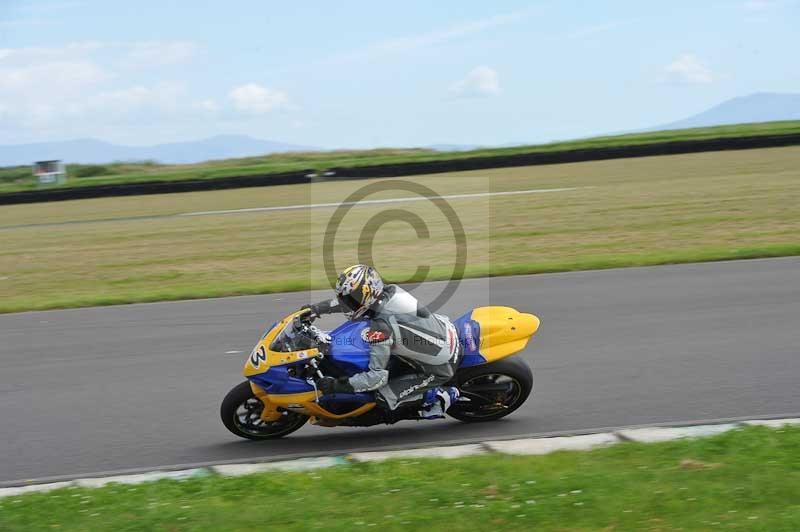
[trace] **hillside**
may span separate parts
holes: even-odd
[[[780,93],[757,93],[735,98],[723,102],[705,111],[682,120],[677,121],[650,129],[652,131],[715,126],[719,125],[792,120],[800,120],[800,94]]]
[[[87,139],[0,146],[0,166],[27,165],[37,160],[60,159],[69,163],[92,164],[106,164],[116,161],[154,161],[164,164],[187,164],[219,159],[226,159],[293,151],[307,151],[315,148],[273,141],[257,139],[242,135],[220,135],[195,141],[169,143],[145,146],[127,146],[114,144],[94,139]]]

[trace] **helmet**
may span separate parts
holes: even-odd
[[[338,301],[346,315],[351,319],[356,319],[362,316],[381,295],[384,287],[381,277],[373,267],[362,264],[358,264],[345,269],[339,276],[335,288]]]

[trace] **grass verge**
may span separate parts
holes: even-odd
[[[800,256],[800,243],[753,248],[731,249],[724,248],[699,250],[688,252],[662,252],[628,255],[615,257],[597,256],[587,256],[571,261],[559,261],[489,267],[467,267],[463,279],[563,272],[709,262],[794,256]],[[56,295],[50,298],[39,300],[34,304],[24,301],[0,302],[0,314],[37,310],[43,310],[171,301],[302,291],[331,288],[323,280],[286,280],[272,283],[235,285],[227,283],[209,284],[202,287],[175,287],[165,286],[145,292],[134,290],[122,290],[114,294],[60,297]],[[410,282],[426,282],[451,279],[450,272],[433,268],[425,278],[411,276]]]
[[[287,172],[311,169],[318,171],[336,167],[347,167],[414,162],[444,161],[476,157],[540,153],[591,148],[602,148],[676,141],[718,139],[749,136],[790,134],[800,132],[800,121],[775,121],[777,122],[754,123],[606,136],[536,145],[480,149],[452,152],[441,152],[428,149],[401,149],[345,150],[321,152],[294,152],[255,157],[209,161],[195,164],[165,165],[150,161],[134,162],[120,162],[102,165],[69,165],[68,174],[72,176],[64,187],[76,187],[128,183],[157,182],[196,179],[214,179],[227,177]],[[0,193],[35,189],[37,185],[28,166],[0,168]]]
[[[447,201],[462,227],[467,253],[465,276],[476,277],[796,255],[800,255],[800,172],[797,165],[800,147],[792,147],[603,161],[419,176],[403,180],[420,183],[442,194],[479,194]],[[228,215],[162,217],[186,212],[335,202],[376,181],[359,181],[119,198],[110,198],[2,207],[0,211],[0,312],[5,312],[325,288],[322,251],[324,242],[333,238],[329,223],[335,209],[247,212]],[[407,279],[420,267],[430,265],[429,280],[450,278],[457,249],[451,226],[435,203],[420,201],[358,206],[347,214],[335,236],[335,264],[341,268],[371,252],[372,261],[391,282]],[[421,219],[429,232],[421,236],[407,222],[393,217],[399,213]],[[489,196],[485,193],[563,188],[553,193]],[[394,190],[368,198],[408,197],[408,191]],[[375,238],[362,243],[361,232],[372,225]]]
[[[351,465],[300,473],[268,473],[236,478],[211,477],[181,481],[163,481],[131,487],[113,485],[98,489],[73,488],[0,500],[0,530],[254,530],[358,530],[362,529],[401,530],[430,527],[454,530],[703,530],[724,529],[790,531],[800,530],[800,428],[769,429],[753,426],[710,438],[644,445],[627,443],[588,452],[561,452],[535,458],[492,455],[450,460],[401,460]]]

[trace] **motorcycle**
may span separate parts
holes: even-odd
[[[393,423],[402,419],[418,419],[419,406],[398,407],[394,412],[383,408],[373,392],[322,394],[315,382],[324,376],[350,376],[369,368],[368,320],[347,321],[329,333],[316,327],[306,311],[300,310],[273,324],[264,334],[247,359],[243,372],[247,380],[232,388],[222,402],[220,411],[223,424],[234,435],[253,440],[280,438],[300,429],[307,421],[322,426],[368,426]],[[533,375],[530,367],[521,357],[511,357],[524,349],[539,327],[541,321],[534,315],[520,312],[510,307],[491,306],[476,308],[454,321],[462,351],[457,371],[447,386],[457,386],[462,396],[448,410],[447,415],[465,422],[491,421],[507,416],[522,405],[533,390]],[[393,356],[389,365],[390,378],[415,369],[399,357]]]

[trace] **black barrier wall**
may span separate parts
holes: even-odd
[[[702,139],[610,147],[578,149],[553,152],[474,157],[436,161],[334,168],[321,179],[336,180],[360,179],[402,176],[497,168],[583,162],[588,161],[704,152],[791,146],[800,144],[800,134],[787,134],[715,139]],[[0,205],[121,196],[172,193],[307,183],[312,181],[313,170],[306,170],[301,172],[224,177],[212,179],[138,183],[49,189],[0,194]]]
[[[703,152],[791,146],[800,144],[800,134],[790,134],[717,139],[679,141],[615,147],[591,148],[542,153],[519,154],[504,156],[491,156],[428,162],[415,162],[390,165],[381,165],[331,169],[339,178],[348,179],[388,177],[498,168],[582,162],[599,160],[680,154]]]
[[[302,172],[225,177],[212,179],[130,183],[106,185],[47,189],[0,194],[0,205],[70,200],[94,198],[172,193],[201,191],[307,183],[311,181],[312,170],[300,171]]]

